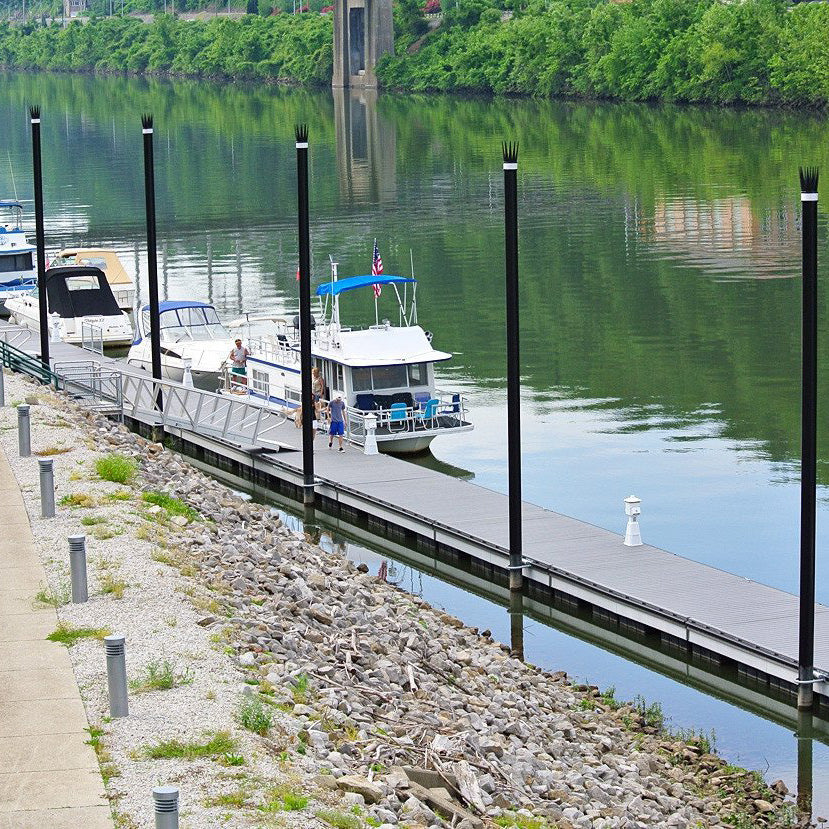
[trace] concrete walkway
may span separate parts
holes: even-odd
[[[33,597],[48,582],[36,552],[29,522],[18,484],[2,449],[0,452],[0,627],[0,829],[112,829],[113,824],[95,752],[86,744],[88,724],[67,649],[44,638],[56,628],[58,618],[54,609],[33,607]]]

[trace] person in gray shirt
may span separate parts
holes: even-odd
[[[338,437],[340,453],[344,451],[343,439],[344,431],[344,414],[346,405],[339,394],[328,404],[328,410],[330,414],[329,448],[332,448],[334,436]]]

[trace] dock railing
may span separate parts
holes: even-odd
[[[161,426],[181,428],[246,447],[253,446],[278,450],[281,444],[277,437],[277,430],[286,420],[286,415],[248,402],[231,394],[220,394],[183,386],[171,381],[159,381],[133,374],[122,374],[124,414],[138,420],[154,422]]]
[[[58,361],[53,364],[54,386],[65,391],[77,400],[83,400],[87,406],[103,413],[122,415],[123,409],[123,376],[121,372],[109,369],[92,360],[84,361]]]
[[[84,350],[103,355],[103,329],[101,326],[85,322],[82,322],[81,329],[81,345]]]
[[[427,417],[427,401],[407,408],[403,416],[389,408],[383,408],[367,411],[352,407],[346,409],[346,435],[348,440],[358,445],[364,445],[366,436],[365,418],[367,414],[373,414],[376,419],[376,425],[378,433],[410,436],[415,433],[431,433],[442,434],[453,430],[468,429],[472,427],[467,418],[467,405],[463,394],[435,390],[431,400],[438,400],[431,414]]]

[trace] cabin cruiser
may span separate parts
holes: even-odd
[[[391,275],[362,275],[337,280],[336,265],[332,262],[332,279],[315,289],[320,303],[320,316],[313,320],[311,339],[312,365],[318,367],[325,383],[325,400],[341,396],[346,403],[346,436],[352,443],[365,444],[367,422],[376,424],[375,436],[379,449],[388,453],[405,454],[425,451],[436,436],[472,430],[473,426],[468,420],[465,399],[460,393],[441,391],[435,388],[434,364],[451,359],[451,354],[433,348],[430,334],[417,324],[416,279]],[[234,381],[232,374],[226,374],[224,391],[244,395],[249,402],[277,409],[297,409],[301,403],[299,316],[289,320],[272,317],[277,330],[261,338],[249,338],[246,386]],[[392,325],[387,319],[361,330],[340,325],[339,298],[345,292],[374,287],[375,297],[383,285],[393,287],[398,303],[399,325]],[[411,288],[411,301],[407,308],[406,296]]]
[[[64,248],[58,252],[51,264],[53,266],[77,265],[97,267],[104,272],[119,308],[129,313],[133,311],[135,306],[135,286],[133,281],[128,275],[116,252],[112,249],[102,248]]]
[[[36,248],[28,242],[22,227],[23,205],[15,200],[0,200],[0,315],[7,316],[9,312],[5,307],[6,300],[13,297],[18,297],[31,291],[37,284],[37,273],[35,259]]]
[[[165,300],[159,303],[161,367],[163,377],[178,382],[184,379],[185,360],[189,360],[193,384],[200,388],[215,391],[219,383],[220,375],[233,343],[233,337],[221,323],[214,307],[206,303],[192,300],[182,301]],[[144,305],[138,314],[135,336],[127,357],[128,364],[139,367],[147,371],[152,371],[150,311],[149,305]]]
[[[103,346],[115,346],[128,345],[132,339],[132,326],[128,316],[119,309],[103,271],[95,267],[67,266],[48,269],[44,277],[50,326],[56,330],[62,341],[72,344],[81,344],[87,341],[98,342]],[[18,325],[34,330],[39,330],[39,293],[36,286],[25,295],[7,300],[7,307],[13,319]]]

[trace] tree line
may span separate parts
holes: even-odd
[[[395,0],[396,55],[383,58],[376,71],[381,84],[388,89],[550,97],[560,96],[643,101],[655,100],[725,104],[825,106],[829,98],[829,3],[805,3],[793,6],[784,0],[746,0],[730,4],[717,0],[634,0],[624,3],[589,0],[444,0],[444,11],[436,29],[426,24],[422,0]],[[11,68],[120,70],[283,80],[303,84],[328,84],[332,67],[332,16],[313,13],[186,22],[161,14],[150,25],[125,17],[94,18],[87,24],[18,27],[0,23],[0,64]]]

